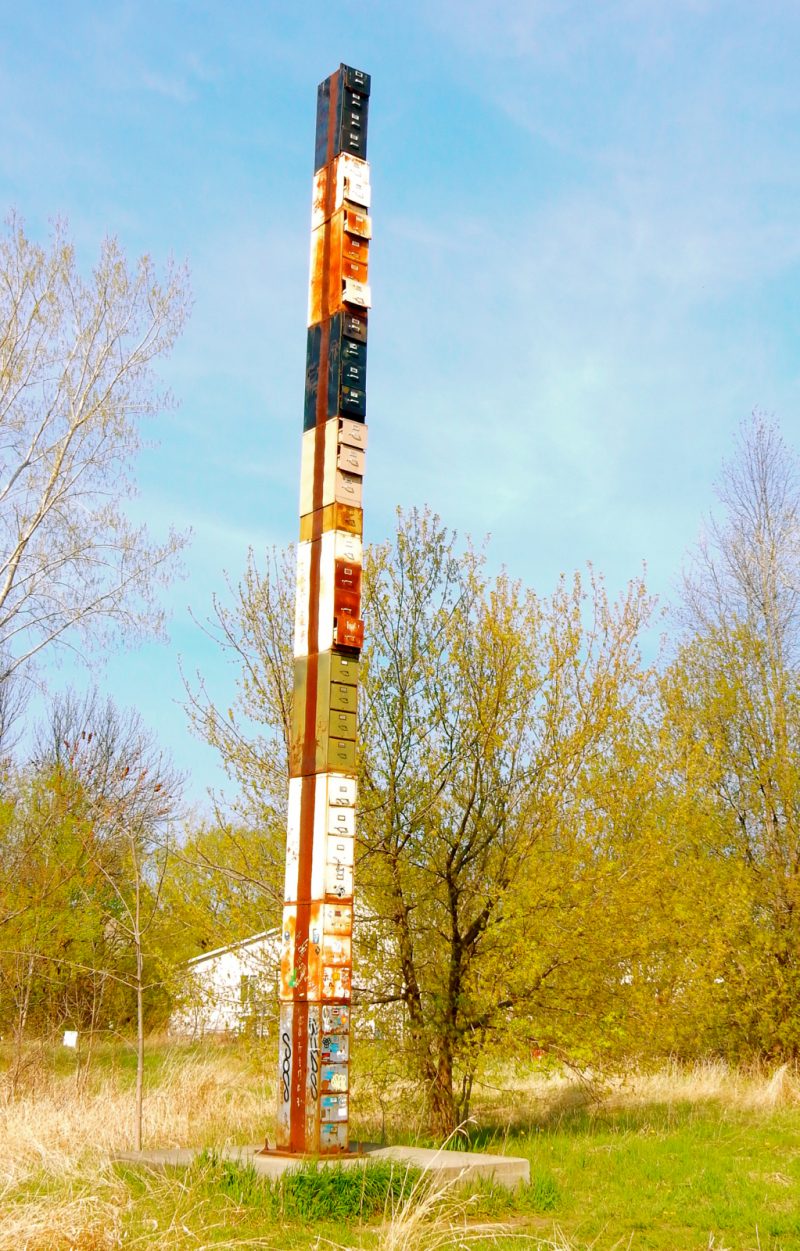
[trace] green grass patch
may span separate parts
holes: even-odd
[[[370,1221],[390,1211],[409,1196],[419,1177],[419,1171],[382,1162],[346,1167],[339,1164],[327,1164],[319,1168],[311,1163],[289,1170],[277,1179],[271,1179],[257,1173],[254,1167],[223,1159],[212,1152],[204,1152],[187,1171],[186,1184],[203,1196],[226,1198],[241,1208],[257,1208],[271,1219],[287,1222],[331,1221]]]
[[[733,1110],[713,1103],[654,1106],[621,1111],[573,1111],[539,1127],[539,1132],[506,1138],[506,1151],[528,1155],[537,1167],[545,1166],[556,1179],[560,1198],[554,1207],[560,1226],[575,1239],[599,1248],[618,1244],[675,1251],[724,1246],[732,1251],[786,1251],[800,1247],[800,1116],[796,1110],[761,1113]]]
[[[236,1246],[269,1235],[269,1247],[283,1251],[320,1244],[350,1245],[346,1238],[356,1229],[365,1235],[364,1247],[371,1246],[376,1226],[404,1206],[419,1201],[419,1170],[380,1162],[354,1166],[304,1164],[273,1180],[258,1173],[252,1165],[226,1160],[212,1151],[201,1153],[188,1169],[170,1169],[158,1178],[147,1171],[121,1165],[116,1171],[129,1196],[124,1224],[125,1240],[153,1249],[169,1234],[169,1246],[183,1246],[182,1238],[195,1239],[202,1233],[203,1245]]]

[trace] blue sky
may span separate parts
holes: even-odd
[[[186,578],[169,590],[170,641],[111,657],[92,677],[124,704],[135,704],[190,778],[190,797],[221,781],[215,758],[187,730],[178,665],[201,670],[224,706],[232,697],[234,676],[192,621],[243,567],[247,550],[296,538],[315,85],[343,60],[373,74],[369,147],[374,192],[365,537],[378,541],[390,532],[395,505],[429,504],[458,531],[491,536],[491,559],[546,593],[558,575],[592,560],[617,590],[647,562],[651,590],[669,598],[685,551],[697,532],[737,426],[756,405],[775,414],[789,443],[800,444],[800,213],[800,7],[793,3],[506,0],[363,0],[361,7],[321,3],[42,2],[4,5],[0,61],[0,201],[20,211],[32,235],[45,238],[50,218],[66,216],[84,264],[91,264],[104,233],[117,234],[128,254],[186,258],[192,274],[194,313],[162,375],[181,403],[146,431],[159,444],[140,459],[137,510],[156,530],[192,526]],[[52,683],[89,681],[87,674],[60,669]]]

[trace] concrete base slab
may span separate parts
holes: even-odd
[[[449,1182],[462,1180],[466,1182],[480,1178],[492,1179],[495,1183],[511,1188],[530,1182],[530,1163],[526,1158],[483,1153],[478,1153],[441,1149],[437,1150],[410,1146],[368,1147],[366,1158],[370,1160],[386,1160],[400,1165],[414,1167],[434,1175],[438,1181]]]
[[[319,1167],[333,1164],[345,1167],[362,1167],[371,1161],[386,1161],[402,1167],[413,1167],[432,1175],[437,1182],[466,1182],[482,1178],[492,1179],[497,1184],[510,1188],[530,1182],[530,1164],[526,1158],[406,1146],[381,1147],[375,1144],[359,1144],[358,1153],[346,1156],[304,1157],[267,1153],[259,1146],[225,1147],[218,1152],[223,1158],[252,1166],[261,1175],[274,1179],[291,1169],[313,1162]],[[117,1154],[116,1161],[156,1171],[177,1167],[187,1167],[200,1154],[199,1150],[176,1148]]]

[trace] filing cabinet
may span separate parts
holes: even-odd
[[[367,447],[368,429],[365,423],[359,420],[340,418],[339,423],[339,434],[338,439],[339,445],[349,446],[365,452]]]
[[[330,162],[337,154],[344,152],[366,159],[370,76],[356,69],[343,65],[319,85],[317,99],[315,154],[315,170],[319,169]]]
[[[360,561],[358,564],[348,560],[336,558],[334,562],[334,587],[343,591],[350,591],[358,595],[360,594],[362,573]]]
[[[342,278],[342,299],[345,304],[349,304],[368,309],[371,307],[371,291],[367,284],[351,279]]]
[[[351,962],[351,936],[328,935],[323,933],[322,951],[326,967],[336,967],[349,966]]]
[[[349,1034],[323,1034],[320,1052],[320,1057],[322,1064],[331,1063],[346,1063],[349,1059]]]
[[[312,215],[311,267],[301,466],[300,521],[295,609],[294,688],[289,747],[289,785],[279,1001],[280,1006],[278,1146],[291,1152],[336,1153],[348,1148],[350,1015],[356,837],[357,753],[359,653],[365,632],[361,617],[363,513],[361,509],[366,448],[368,311],[371,301],[369,265],[372,234],[370,172],[366,157],[371,82],[368,74],[344,64],[318,87]]]
[[[342,281],[352,280],[360,284],[366,284],[368,277],[368,264],[364,261],[355,260],[342,255],[340,260],[341,274]]]
[[[343,335],[341,342],[341,362],[340,377],[342,384],[356,388],[364,388],[366,384],[366,361],[367,355],[366,344]]]
[[[341,428],[338,419],[333,419],[304,432],[301,442],[300,505],[300,518],[332,503],[344,504],[360,509],[362,502],[362,484],[366,458],[363,452],[353,457],[351,445],[340,444]]]
[[[332,1154],[346,1152],[348,1145],[348,1125],[346,1120],[342,1123],[331,1123],[323,1120],[320,1125],[320,1152]],[[323,1111],[328,1112],[327,1106]]]
[[[345,1093],[348,1089],[348,1067],[344,1062],[332,1063],[321,1064],[320,1077],[320,1088],[324,1095],[331,1093]]]
[[[342,258],[367,265],[369,257],[369,244],[368,239],[346,231],[342,234],[341,248]],[[345,222],[347,217],[345,212]]]
[[[342,682],[357,685],[359,672],[359,663],[357,659],[342,655],[334,652],[331,657],[331,678],[333,682]]]
[[[363,514],[362,509],[339,503],[333,503],[300,516],[300,543],[311,541],[326,532],[349,533],[358,538],[363,534]]]
[[[355,772],[356,768],[356,746],[353,740],[338,740],[330,739],[328,747],[328,766],[333,769],[340,769]]]
[[[360,584],[354,587],[338,586],[335,582],[333,590],[333,617],[344,616],[359,617],[361,606]],[[335,569],[335,579],[342,568],[349,568],[345,562],[335,561],[334,565]]]
[[[344,212],[340,211],[312,231],[310,261],[308,326],[322,322],[342,310],[342,300],[369,308],[368,287],[368,263],[367,244],[344,232]],[[350,286],[367,293],[358,296],[346,294]]]
[[[341,469],[345,471],[363,476],[365,468],[365,453],[363,450],[344,444],[340,442],[337,457],[337,466]]]
[[[371,201],[370,169],[367,162],[351,155],[343,153],[315,173],[313,182],[311,224],[312,231],[331,219],[336,212],[343,209],[351,211],[355,216],[347,220],[348,233],[368,239],[371,235],[371,220],[369,216]]]
[[[357,702],[357,687],[341,684],[332,684],[330,691],[330,705],[332,711],[346,711],[355,714]]]
[[[370,216],[362,210],[347,204],[343,204],[341,210],[336,210],[343,212],[342,229],[353,241],[352,246],[356,246],[355,240],[361,241],[362,245],[369,242],[372,236],[372,225]]]
[[[351,312],[345,311],[342,315],[342,334],[347,338],[362,343],[366,344],[368,335],[368,324],[366,315],[355,314]]]
[[[343,380],[340,395],[339,412],[350,417],[365,418],[366,414],[366,393],[364,389],[353,385]]]
[[[369,209],[371,205],[371,186],[368,168],[365,163],[358,162],[355,157],[344,154],[339,159],[335,181],[335,203],[337,208],[341,204],[349,203]]]
[[[330,1094],[321,1096],[320,1105],[320,1114],[323,1119],[321,1130],[326,1130],[328,1122],[337,1119],[346,1121],[348,1114],[348,1100],[346,1094]]]
[[[348,504],[357,507],[361,507],[362,501],[362,487],[363,481],[362,476],[342,470],[337,467],[335,474],[334,495],[335,501]]]
[[[353,892],[353,870],[351,866],[328,864],[326,868],[326,894],[336,898],[352,898]]]
[[[328,834],[348,839],[352,843],[355,833],[355,809],[328,804],[326,826]],[[343,849],[342,854],[349,856],[348,863],[353,863],[353,849],[352,845],[348,848]]]
[[[338,645],[356,650],[360,650],[363,646],[364,636],[364,625],[363,620],[348,617],[336,618],[334,633],[334,642]]]
[[[340,312],[309,328],[307,342],[304,414],[304,431],[309,430],[339,415],[354,420],[364,419],[366,412],[366,387],[367,353],[366,339],[353,339],[348,331],[356,328],[361,319],[349,317]]]
[[[353,918],[353,909],[352,904],[339,902],[334,904],[324,903],[324,922],[326,933],[352,934]],[[329,1023],[325,1028],[335,1031],[348,1029],[346,1020],[343,1024]]]
[[[335,624],[340,623],[338,639],[349,647],[361,646],[357,641],[358,630],[345,630],[347,620],[358,620],[360,612],[360,583],[354,561],[348,562],[336,554],[347,546],[357,549],[358,538],[344,532],[324,531],[319,538],[301,542],[298,546],[298,580],[296,602],[294,652],[296,659],[329,652],[335,641]],[[337,469],[337,477],[344,477]],[[313,612],[310,598],[313,594]]]
[[[353,90],[361,92],[364,96],[369,97],[370,93],[371,77],[368,73],[349,66],[343,65],[339,68],[343,69],[345,82],[346,86]]]
[[[322,998],[326,1000],[336,1000],[349,1002],[351,998],[351,972],[348,967],[339,965],[326,965],[323,970],[323,979]],[[352,875],[351,873],[349,893],[352,897]]]
[[[325,1003],[322,1007],[322,1028],[323,1034],[334,1033],[349,1033],[350,1019],[350,1009],[346,1006]]]
[[[354,839],[336,835],[329,835],[327,842],[327,865],[343,866],[353,869]]]
[[[334,739],[356,739],[356,713],[340,710],[331,710],[329,714],[329,734]]]
[[[353,772],[355,759],[354,745],[357,729],[357,664],[341,665],[350,657],[328,652],[296,658],[294,664],[294,686],[289,751],[290,787],[287,827],[287,851],[296,863],[300,800],[297,788],[301,778],[335,769],[330,753],[332,744],[350,741],[353,752],[345,751],[342,759],[346,772]],[[333,775],[328,803],[351,813],[355,802],[355,781]],[[333,828],[341,830],[344,824],[340,819]],[[344,675],[345,681],[338,680],[336,673]],[[349,826],[351,816],[344,821]]]
[[[334,537],[334,562],[346,561],[361,567],[363,556],[363,545],[360,537],[352,535],[346,532],[337,532]]]
[[[334,617],[344,616],[359,617],[360,613],[360,592],[339,588],[334,586],[333,605]]]

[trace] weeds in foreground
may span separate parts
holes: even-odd
[[[123,1186],[103,1177],[92,1177],[79,1182],[72,1178],[56,1189],[42,1182],[38,1185],[30,1185],[20,1192],[12,1193],[8,1187],[0,1193],[0,1251],[113,1251],[121,1245],[121,1215],[126,1199]]]
[[[48,1068],[42,1057],[25,1097],[3,1097],[0,1075],[0,1251],[237,1251],[252,1247],[272,1251],[444,1251],[456,1247],[502,1251],[613,1251],[793,1251],[800,1246],[800,1082],[795,1068],[745,1074],[716,1063],[666,1069],[591,1088],[554,1074],[496,1069],[473,1105],[482,1127],[472,1134],[473,1145],[528,1156],[532,1164],[532,1185],[512,1195],[484,1182],[467,1194],[397,1172],[391,1185],[367,1169],[332,1181],[328,1172],[267,1194],[262,1178],[209,1154],[202,1166],[168,1175],[138,1175],[110,1164],[115,1152],[130,1146],[131,1071],[110,1048],[77,1083],[63,1055]],[[149,1145],[222,1146],[261,1138],[272,1114],[272,1088],[263,1075],[262,1058],[243,1047],[153,1048],[146,1106]],[[390,1138],[403,1113],[382,1089],[380,1113]],[[355,1133],[368,1137],[372,1112],[365,1098]]]

